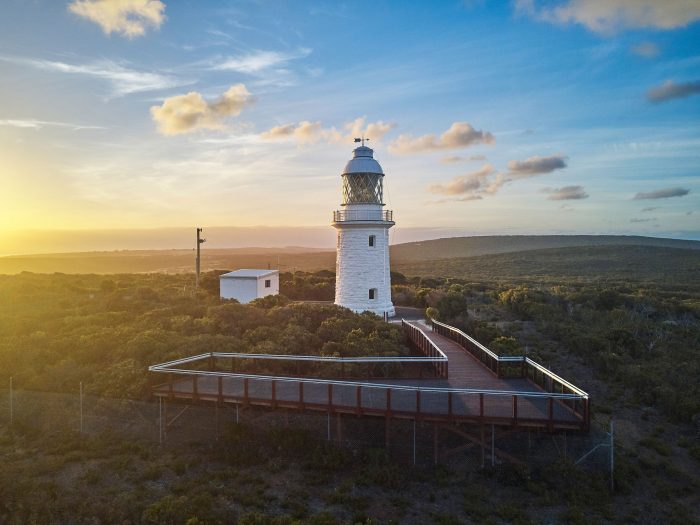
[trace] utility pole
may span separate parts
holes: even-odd
[[[200,251],[202,243],[206,242],[206,239],[201,238],[200,235],[204,229],[198,227],[196,230],[196,288],[200,287],[199,286],[199,278],[200,270],[201,256]]]

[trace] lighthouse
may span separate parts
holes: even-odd
[[[392,210],[384,210],[383,193],[384,174],[380,165],[373,157],[373,150],[366,146],[364,138],[354,140],[362,144],[353,150],[353,158],[348,161],[342,173],[342,209],[333,212],[333,226],[337,231],[337,244],[335,304],[360,312],[368,311],[384,317],[395,316],[395,310],[391,300],[391,287],[389,253],[389,230],[394,224]]]

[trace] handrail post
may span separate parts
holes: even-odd
[[[332,412],[333,402],[333,385],[332,383],[328,383],[328,406],[329,412]]]
[[[304,407],[304,382],[300,380],[299,385],[299,400],[300,406],[303,411]]]
[[[483,420],[484,418],[484,394],[482,393],[479,394],[480,414],[480,419]]]
[[[518,422],[518,398],[517,394],[512,396],[513,404],[513,414],[514,426],[517,426]]]
[[[420,414],[421,410],[421,392],[418,388],[416,391],[416,413],[419,414]]]
[[[218,401],[219,405],[223,405],[223,377],[219,375],[218,380]]]
[[[244,381],[244,402],[247,406],[249,403],[249,378],[245,376]]]
[[[391,389],[387,388],[386,391],[386,411],[389,416],[391,413]]]
[[[195,373],[195,375],[193,375],[193,398],[194,400],[198,400],[198,377]]]
[[[273,408],[276,408],[277,404],[276,403],[276,381],[272,379],[271,384],[271,404]]]
[[[452,421],[453,417],[453,392],[449,391],[451,392],[448,392],[448,418],[450,422]]]
[[[551,432],[553,431],[553,414],[554,400],[551,396],[548,399],[548,431]]]
[[[361,387],[357,385],[356,390],[356,398],[357,412],[358,416],[362,414],[362,404]]]

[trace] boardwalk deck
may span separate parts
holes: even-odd
[[[420,329],[425,337],[441,350],[447,358],[449,365],[447,378],[417,379],[371,379],[359,381],[338,380],[301,377],[281,377],[259,376],[212,371],[179,371],[172,368],[152,368],[154,372],[167,372],[169,380],[152,388],[155,395],[175,399],[258,405],[383,417],[414,418],[437,421],[468,421],[513,426],[586,430],[587,422],[581,412],[571,408],[571,400],[552,392],[546,392],[538,385],[526,378],[505,379],[498,376],[455,341],[430,329],[424,322],[412,321],[405,323]]]

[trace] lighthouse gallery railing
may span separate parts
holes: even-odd
[[[363,221],[372,221],[393,222],[393,210],[337,210],[333,212],[333,221],[336,222]]]

